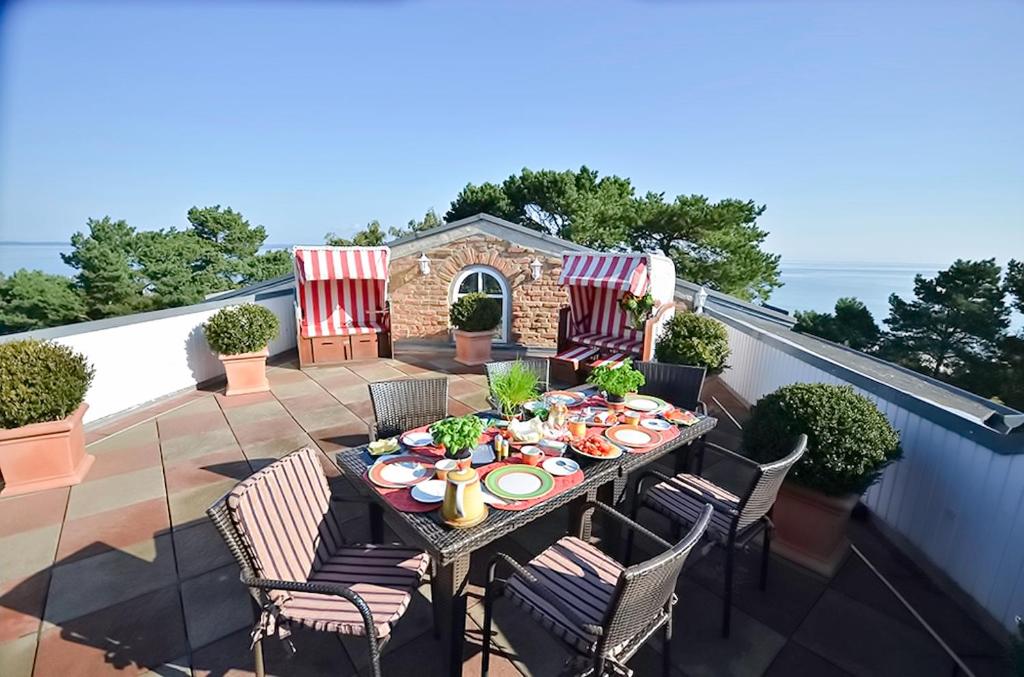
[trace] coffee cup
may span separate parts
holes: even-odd
[[[524,446],[521,451],[521,455],[524,463],[531,466],[538,466],[544,456],[543,452],[538,447],[532,446]]]
[[[623,414],[623,420],[625,424],[634,426],[639,425],[640,417],[638,413],[632,411],[628,411]]]
[[[452,459],[441,459],[434,464],[435,474],[436,478],[442,480],[446,480],[448,472],[453,471],[457,468],[457,462]]]

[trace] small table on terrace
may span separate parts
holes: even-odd
[[[461,675],[465,625],[467,582],[473,552],[569,503],[599,500],[612,505],[625,487],[629,474],[684,446],[700,440],[717,425],[717,418],[705,417],[690,427],[680,429],[680,435],[643,454],[625,453],[617,459],[607,460],[578,459],[585,477],[582,482],[531,507],[520,511],[491,510],[486,520],[477,526],[463,529],[450,528],[438,520],[436,512],[418,513],[401,512],[383,499],[361,476],[372,462],[363,447],[337,452],[337,463],[357,491],[372,498],[371,529],[374,540],[382,539],[382,521],[384,511],[390,516],[389,524],[404,543],[423,549],[433,557],[439,579],[439,599],[432,600],[433,605],[440,605],[438,618],[451,618],[451,623],[441,629],[442,640],[447,643],[449,674],[455,677]]]

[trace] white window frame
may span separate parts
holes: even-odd
[[[511,291],[506,279],[498,270],[490,266],[482,265],[471,265],[462,269],[451,284],[449,295],[449,307],[459,298],[465,294],[458,293],[462,282],[471,275],[478,273],[484,273],[494,278],[498,283],[501,290],[502,307],[501,335],[495,337],[495,343],[506,344],[510,341],[511,310],[512,300]],[[477,289],[482,292],[482,277]],[[493,298],[497,298],[498,294],[487,294]]]

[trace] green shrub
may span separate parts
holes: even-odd
[[[468,332],[474,332],[489,331],[495,329],[501,321],[501,305],[497,300],[489,297],[482,293],[476,292],[461,297],[450,307],[450,323],[457,329]]]
[[[1018,677],[1024,677],[1024,618],[1017,616],[1016,619],[1017,633],[1010,638],[1011,646],[1011,662]]]
[[[620,366],[602,365],[595,368],[591,372],[587,380],[611,396],[620,397],[635,391],[646,383],[645,375],[633,368],[631,359],[626,358]]]
[[[463,451],[474,448],[485,428],[484,420],[472,414],[460,417],[450,417],[437,422],[430,426],[429,431],[436,444],[444,445],[446,456],[454,457]]]
[[[262,306],[255,304],[244,304],[239,306],[227,307],[222,309],[209,318],[203,326],[207,341],[215,352],[222,355],[234,355],[259,351],[267,347],[268,343],[279,334],[279,321],[272,311]]]
[[[730,353],[727,330],[722,323],[705,315],[688,312],[677,312],[665,325],[656,345],[655,356],[659,362],[687,365],[702,366],[712,371],[717,371],[726,367],[726,361]]]
[[[521,405],[536,398],[538,394],[538,375],[524,367],[518,360],[505,373],[496,375],[491,378],[490,391],[505,416],[513,416]]]
[[[783,387],[759,400],[753,408],[751,419],[744,429],[744,445],[751,456],[761,462],[774,461],[788,454],[796,437],[803,432],[808,435],[808,447],[804,456],[788,476],[799,484],[829,495],[861,494],[878,479],[883,468],[901,456],[899,435],[879,409],[867,398],[856,393],[851,386],[820,384],[795,384]]]
[[[94,376],[94,371],[84,356],[61,344],[31,340],[21,340],[0,344],[0,428],[15,428],[30,424],[60,420],[75,411],[83,401]]]

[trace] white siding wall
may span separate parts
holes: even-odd
[[[887,468],[880,482],[868,490],[863,501],[879,519],[908,540],[985,609],[1010,629],[1015,615],[1024,614],[1024,455],[1001,455],[874,394],[857,389],[875,402],[900,433],[905,457]],[[727,384],[750,404],[781,386],[799,382],[845,383],[845,381],[766,342],[728,325],[729,318],[718,316],[727,323],[732,354],[723,377]]]
[[[200,326],[224,305],[199,304],[196,311],[90,331],[85,324],[83,332],[70,334],[52,339],[84,354],[95,369],[95,377],[86,398],[90,408],[85,417],[86,422],[124,411],[223,374],[223,366],[210,349]],[[296,347],[293,301],[292,295],[281,295],[257,301],[275,313],[281,324],[280,335],[270,345],[271,355]],[[237,299],[237,303],[252,301],[252,297]]]

